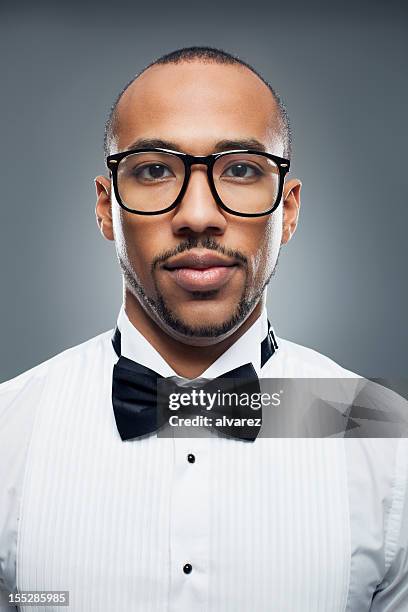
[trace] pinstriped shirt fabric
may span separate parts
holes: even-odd
[[[205,438],[161,438],[154,434],[123,442],[118,434],[111,403],[112,369],[118,358],[111,345],[112,329],[0,385],[0,611],[7,611],[7,593],[11,590],[70,590],[70,609],[76,612],[114,612],[121,610],[140,612],[399,612],[408,611],[408,508],[407,504],[408,450],[406,439],[284,438],[257,438],[253,444],[214,433]],[[211,378],[251,360],[260,378],[309,377],[348,378],[357,376],[318,353],[277,337],[278,349],[264,367],[260,368],[260,345],[267,332],[266,310],[250,329],[201,376]],[[130,322],[122,306],[117,322],[122,335],[122,354],[168,377],[176,374]],[[62,609],[50,606],[21,606],[26,612]],[[187,574],[182,569],[188,562],[193,570]],[[195,463],[187,461],[188,454],[195,454]]]

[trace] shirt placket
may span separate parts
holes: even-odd
[[[174,478],[172,490],[170,522],[170,574],[169,612],[203,612],[208,610],[209,556],[210,533],[209,512],[209,438],[188,438],[174,437]]]

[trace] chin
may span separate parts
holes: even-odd
[[[212,301],[205,303],[191,303],[181,307],[180,306],[172,311],[173,316],[176,321],[187,327],[198,330],[209,327],[210,328],[224,326],[236,316],[237,312],[237,302],[231,305],[218,305]]]
[[[222,340],[228,337],[237,330],[252,312],[254,304],[238,299],[233,302],[215,304],[217,303],[191,302],[174,308],[162,302],[160,307],[156,312],[156,320],[160,319],[159,325],[170,335],[178,340],[191,345],[211,344]]]

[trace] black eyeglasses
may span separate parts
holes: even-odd
[[[161,148],[147,148],[124,151],[107,157],[106,163],[112,174],[115,196],[120,206],[129,212],[144,215],[155,215],[170,211],[180,203],[186,191],[191,173],[191,166],[197,164],[206,164],[208,181],[214,199],[221,208],[232,214],[244,217],[258,217],[272,213],[278,206],[282,195],[284,179],[290,167],[290,161],[269,153],[250,149],[226,151],[203,156],[194,156],[184,153]]]

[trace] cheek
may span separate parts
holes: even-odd
[[[253,273],[254,279],[261,281],[269,277],[276,263],[282,238],[282,214],[279,209],[271,216],[267,217],[266,221],[259,227],[259,231],[254,232],[253,241],[254,247],[252,251],[253,255],[251,259],[251,266]]]
[[[150,221],[127,212],[117,207],[113,213],[113,224],[116,249],[119,259],[141,279],[144,284],[151,279],[150,270],[152,260],[157,253],[157,242],[160,236],[157,226]]]

